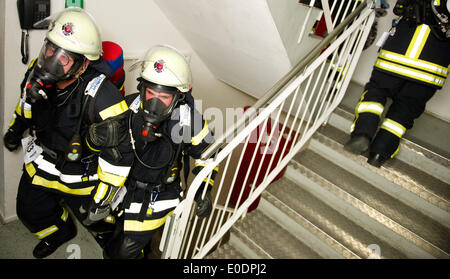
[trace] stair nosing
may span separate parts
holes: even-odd
[[[293,160],[287,169],[286,174],[288,180],[290,171],[299,172],[297,169],[302,170],[315,178],[315,180],[319,180],[321,183],[313,181],[301,172],[301,175],[315,184],[319,186],[342,201],[348,204],[376,221],[405,239],[411,242],[432,255],[439,257],[449,258],[450,255],[441,249],[397,222],[382,213],[354,196],[333,183],[327,180],[308,168]]]
[[[402,138],[401,143],[407,148],[415,153],[419,156],[424,157],[446,168],[450,168],[450,158],[445,157],[445,156],[421,146],[406,138]],[[355,119],[353,114],[338,106],[332,113],[343,118],[351,123]],[[350,131],[343,131],[347,133]]]
[[[273,204],[276,207],[282,211],[283,213],[287,215],[292,219],[289,215],[289,213],[294,215],[298,218],[305,222],[316,231],[311,231],[311,228],[308,228],[301,224],[296,220],[292,221],[296,223],[301,226],[312,234],[315,235],[319,240],[323,242],[345,258],[350,259],[358,259],[362,258],[351,250],[321,229],[313,223],[296,211],[287,205],[282,201],[268,191],[264,191],[262,195],[263,198],[267,199],[269,196],[268,202],[274,204],[270,201],[269,199],[274,199],[281,204],[285,208],[280,208],[280,206]],[[330,240],[334,245],[330,245],[324,240],[326,239]],[[316,236],[319,232],[320,236]],[[288,213],[285,211],[290,211]],[[340,249],[336,249],[339,247]]]
[[[231,231],[235,233],[237,238],[241,239],[244,243],[245,245],[250,244],[250,246],[246,246],[251,250],[254,251],[255,254],[267,259],[273,259],[273,257],[266,251],[260,246],[244,232],[239,228],[240,227],[236,225],[232,227]],[[257,248],[257,251],[253,250]]]
[[[326,136],[322,133],[318,132],[313,136],[312,141],[316,140],[317,141],[322,144],[335,146],[340,148],[334,148],[335,151],[341,154],[345,154],[348,157],[353,158],[351,159],[367,169],[372,171],[389,181],[416,195],[417,196],[435,206],[449,213],[450,213],[450,202],[444,197],[440,196],[426,188],[423,184],[418,183],[412,179],[408,179],[400,175],[397,171],[387,167],[381,165],[381,168],[377,168],[370,165],[366,162],[367,159],[361,155],[355,155],[347,151],[343,150],[343,145],[330,138]]]

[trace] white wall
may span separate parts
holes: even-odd
[[[4,57],[4,43],[5,39],[4,35],[5,31],[5,2],[0,0],[0,56],[2,59],[0,59],[0,109],[1,107],[0,114],[0,131],[3,131],[4,124],[2,120],[3,120],[3,112],[5,96],[4,72],[5,70],[5,62],[3,58]],[[0,208],[2,207],[1,205],[5,199],[5,189],[3,186],[5,181],[4,174],[4,152],[3,148],[0,148]],[[0,213],[2,213],[1,208]]]
[[[299,61],[309,53],[309,52],[322,40],[309,35],[311,29],[321,11],[320,9],[314,8],[310,8],[298,3],[298,1],[286,0],[266,0],[274,21],[276,25],[281,39],[284,45],[292,66],[296,65]],[[312,9],[306,24],[303,35],[299,45],[298,41],[301,30],[307,17],[308,11]]]
[[[237,88],[255,97],[261,97],[292,67],[276,26],[265,0],[185,0],[181,1],[175,0],[154,0],[174,25],[187,39],[212,71],[216,77]]]
[[[131,0],[127,1],[113,0],[84,0],[84,8],[94,16],[103,29],[103,40],[109,40],[117,42],[123,47],[125,58],[131,58],[143,55],[148,48],[156,44],[169,44],[190,55],[194,81],[193,94],[197,100],[203,100],[203,111],[210,107],[216,107],[223,112],[228,107],[236,107],[253,104],[253,98],[217,80],[189,44],[168,20],[153,0]],[[16,0],[5,0],[0,3],[6,7],[0,9],[0,13],[5,15],[5,26],[1,25],[1,16],[0,20],[0,33],[4,31],[4,38],[0,37],[0,43],[4,50],[1,54],[0,66],[4,63],[0,70],[1,92],[4,101],[0,98],[0,121],[3,125],[2,130],[2,137],[12,118],[12,114],[18,99],[19,86],[27,66],[21,63],[20,46],[20,39],[21,33],[17,13]],[[21,173],[22,161],[21,150],[12,153],[3,148],[0,152],[0,174],[4,173],[0,181],[0,215],[6,222],[15,218],[15,203],[17,188]],[[46,31],[34,30],[30,32],[30,57],[35,57],[40,50]],[[134,92],[136,83],[134,79],[135,73],[127,73],[126,89],[128,93]],[[64,9],[64,0],[52,0],[52,13]]]

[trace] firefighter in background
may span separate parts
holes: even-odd
[[[183,168],[185,179],[189,171],[189,156],[195,159],[195,168],[191,171],[196,175],[206,163],[199,159],[202,151],[212,142],[213,136],[201,114],[194,107],[194,102],[191,92],[191,72],[189,64],[185,57],[172,47],[166,46],[153,46],[146,54],[144,60],[134,65],[141,66],[138,88],[139,92],[126,97],[130,109],[129,124],[131,142],[135,155],[135,160],[127,182],[127,193],[123,202],[124,211],[122,224],[117,227],[120,231],[104,250],[104,258],[144,258],[143,249],[151,240],[156,230],[163,226],[167,217],[180,202],[181,185],[180,172]],[[211,190],[217,170],[216,168],[206,186],[206,179],[194,198],[197,204],[197,216],[202,217],[208,217],[212,209],[211,198]],[[201,198],[205,189],[204,199]]]
[[[102,74],[95,69],[102,68],[98,62],[102,53],[100,30],[92,17],[81,9],[69,8],[54,16],[50,24],[39,56],[31,64],[22,83],[22,95],[15,110],[12,122],[3,140],[5,147],[12,151],[23,145],[24,157],[24,165],[17,196],[17,215],[26,227],[41,240],[32,252],[35,258],[43,258],[51,254],[61,245],[76,235],[76,227],[67,207],[91,232],[95,232],[96,239],[102,246],[108,230],[111,236],[113,231],[110,204],[115,192],[123,186],[130,169],[133,157],[126,131],[122,131],[123,136],[119,136],[120,118],[126,115],[128,107],[119,90]],[[108,135],[102,134],[104,126],[117,127],[116,132]],[[29,129],[29,136],[23,138],[23,133]],[[115,148],[100,147],[111,145]]]
[[[379,167],[390,158],[394,157],[399,151],[400,140],[408,129],[413,128],[413,121],[424,112],[426,103],[434,94],[436,90],[442,88],[448,74],[450,61],[450,45],[449,0],[422,0],[418,1],[402,0],[397,2],[393,12],[400,17],[394,23],[389,36],[381,49],[374,66],[370,80],[366,85],[365,89],[355,110],[355,120],[351,128],[351,138],[343,147],[354,154],[362,154],[369,150],[368,164]],[[384,110],[387,96],[392,99],[392,103],[387,112],[377,132],[381,116]]]

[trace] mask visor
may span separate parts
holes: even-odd
[[[157,124],[161,122],[171,115],[174,108],[180,99],[181,95],[177,88],[164,86],[148,82],[142,82],[141,90],[140,90],[142,106],[145,114],[147,114],[149,118],[153,120],[153,124]]]
[[[63,49],[54,44],[50,41],[46,40],[40,52],[37,62],[37,66],[39,69],[39,71],[52,77],[52,79],[59,81],[68,79],[75,75],[75,73],[79,70],[85,59],[83,55],[74,53]]]

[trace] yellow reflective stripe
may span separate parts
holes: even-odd
[[[357,108],[357,112],[358,114],[367,112],[375,114],[379,116],[383,113],[384,107],[381,103],[375,102],[360,102]]]
[[[33,163],[29,162],[31,163],[26,164],[25,167],[26,170],[30,177],[33,177],[35,175],[36,171],[35,167],[34,167]]]
[[[446,77],[448,76],[448,69],[437,64],[422,60],[418,59],[411,59],[403,55],[388,51],[384,50],[381,50],[379,57],[390,61],[417,68],[426,71]]]
[[[391,158],[394,158],[398,153],[400,149],[400,143],[397,148],[393,154],[392,153]]]
[[[140,222],[136,220],[125,220],[124,223],[124,231],[149,231],[154,230],[160,227],[166,222],[167,216],[168,216],[172,215],[173,211],[173,210],[170,212],[165,216],[159,219],[151,220],[145,220],[142,222]]]
[[[116,116],[128,110],[128,107],[125,100],[123,100],[123,101],[107,108],[103,110],[99,113],[100,117],[104,120],[110,117]]]
[[[420,55],[426,42],[429,35],[431,29],[428,25],[422,24],[416,28],[416,30],[408,48],[405,55],[410,58],[417,59]]]
[[[207,184],[210,184],[212,187],[214,184],[214,180],[210,178],[209,181],[208,181],[208,177],[207,177],[202,181],[207,182],[209,183]]]
[[[36,233],[33,233],[39,238],[37,239],[42,239],[57,231],[58,229],[59,228],[55,225],[53,225],[49,227]]]
[[[34,58],[31,62],[28,67],[28,69],[32,68],[32,67],[37,60],[37,58],[38,57]]]
[[[362,102],[363,101],[365,96],[368,91],[369,90],[365,90],[362,94],[360,98],[360,102]]]
[[[193,146],[200,144],[204,138],[208,135],[209,131],[208,124],[206,120],[205,119],[205,123],[202,130],[201,130],[199,134],[198,134],[194,137],[191,138],[191,142]]]
[[[99,164],[97,172],[98,176],[98,178],[102,181],[111,184],[115,186],[123,186],[126,180],[126,177],[121,176],[107,172],[103,172]]]
[[[32,114],[31,110],[24,110],[24,117],[27,119],[31,119],[32,118]]]
[[[57,181],[51,181],[39,176],[34,176],[32,183],[32,184],[45,187],[48,188],[54,189],[65,193],[76,195],[90,195],[92,190],[94,189],[94,186],[87,187],[78,189],[72,189],[68,187]]]
[[[406,128],[401,124],[397,122],[390,119],[385,119],[382,124],[380,128],[384,129],[390,132],[400,138],[402,138],[402,137],[406,131]]]
[[[350,133],[352,133],[354,131],[357,118],[356,117],[350,128]]]
[[[115,224],[115,217],[111,215],[108,215],[108,216],[104,218],[104,221],[108,223]]]
[[[437,86],[442,87],[445,81],[445,79],[429,73],[403,66],[389,62],[383,60],[377,59],[375,65],[375,67],[404,76]]]
[[[358,111],[359,105],[363,102],[365,94],[369,91],[367,90],[365,90],[362,94],[360,98],[360,100],[356,107],[355,108],[355,118],[359,117],[358,116]]]
[[[17,114],[17,115],[22,116],[21,109],[21,103],[19,100],[16,106],[15,111]]]
[[[95,152],[100,152],[101,150],[93,148],[89,143],[87,139],[88,138],[85,138],[85,142],[89,149]]]
[[[63,214],[61,215],[61,219],[65,222],[67,220],[68,216],[68,211],[67,209],[63,207]]]
[[[99,203],[104,197],[106,194],[108,189],[108,185],[104,183],[100,182],[97,188],[97,190],[95,194],[93,200],[94,198],[95,203]]]
[[[14,124],[17,117],[17,115],[15,114],[13,114],[13,118],[11,123],[10,123],[9,127],[12,127]]]
[[[196,159],[195,162],[194,166],[197,167],[205,167],[207,164],[212,163],[213,163],[213,160],[211,159],[209,159],[205,161],[205,160]],[[219,166],[216,166],[213,170],[217,172],[219,171]]]
[[[106,172],[115,174],[123,177],[127,177],[131,168],[130,166],[120,166],[114,165],[110,163],[101,157],[99,157],[98,160],[98,164],[101,168],[103,172]]]
[[[16,106],[15,111],[19,116],[22,116],[26,118],[26,119],[30,119],[32,117],[31,106],[30,104],[24,103],[23,108],[24,115],[22,115],[22,102],[19,100]]]

